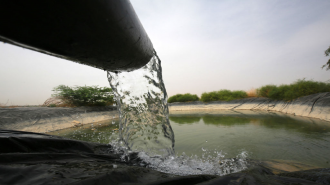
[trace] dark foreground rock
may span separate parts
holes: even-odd
[[[68,184],[95,185],[108,184],[136,185],[140,184],[161,185],[203,184],[206,185],[221,184],[225,185],[230,184],[290,184],[330,184],[330,169],[319,169],[296,172],[286,173],[275,175],[267,168],[260,163],[252,164],[250,168],[244,171],[223,176],[206,175],[186,176],[177,176],[156,171],[139,165],[139,158],[133,153],[130,157],[123,160],[120,154],[115,154],[113,146],[66,139],[60,137],[43,134],[27,132],[4,130],[0,130],[0,184]]]

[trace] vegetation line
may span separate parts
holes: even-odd
[[[112,89],[108,87],[86,86],[79,86],[71,87],[63,85],[59,85],[53,89],[54,93],[51,98],[45,101],[44,106],[53,107],[67,107],[90,106],[102,106],[113,105],[114,101],[114,97],[113,94]]]
[[[200,100],[204,102],[217,101],[228,101],[250,97],[266,97],[274,100],[278,100],[291,101],[295,99],[300,97],[318,93],[325,92],[330,92],[330,83],[318,82],[311,80],[300,79],[288,85],[285,84],[277,86],[275,85],[266,85],[261,87],[257,89],[252,89],[248,91],[242,91],[244,90],[236,91],[232,91],[223,89],[218,91],[207,92],[203,92],[200,99],[197,95],[186,93],[188,94],[178,94],[170,97],[168,100],[169,103],[176,102],[185,102],[196,101]]]

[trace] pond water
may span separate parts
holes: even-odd
[[[273,112],[237,111],[224,111],[218,112],[215,111],[211,112],[183,112],[171,115],[170,120],[176,137],[175,148],[176,152],[185,152],[188,154],[201,154],[201,148],[221,150],[227,154],[226,157],[233,157],[243,150],[248,152],[248,158],[262,160],[281,160],[294,161],[320,167],[330,167],[330,123],[316,119],[312,119]]]
[[[175,135],[175,151],[178,157],[184,152],[188,157],[194,155],[201,157],[206,154],[211,154],[215,152],[220,152],[227,158],[233,158],[244,152],[248,154],[248,158],[258,160],[281,160],[302,163],[317,167],[330,167],[330,123],[321,120],[283,114],[274,112],[252,111],[191,111],[187,112],[179,111],[170,113],[169,119]],[[118,137],[118,119],[90,124],[75,128],[71,128],[49,133],[79,140],[103,143],[109,143]]]

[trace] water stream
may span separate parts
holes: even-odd
[[[148,63],[140,69],[129,72],[112,72],[108,71],[108,79],[115,96],[119,113],[119,139],[110,143],[113,147],[119,147],[121,151],[124,150],[126,155],[133,152],[137,152],[140,159],[149,167],[163,172],[181,175],[202,174],[222,175],[242,170],[246,168],[246,164],[247,152],[242,152],[234,158],[226,159],[221,151],[208,151],[203,149],[204,153],[202,157],[196,156],[188,156],[183,153],[182,155],[175,155],[174,148],[174,134],[169,121],[169,113],[167,103],[167,95],[162,76],[161,61],[154,50],[154,55]]]
[[[174,134],[168,119],[167,95],[162,76],[161,61],[155,52],[148,64],[137,70],[130,72],[112,72],[108,71],[108,79],[115,96],[120,117],[120,125],[119,129],[120,141],[128,150],[137,152],[144,151],[150,156],[159,156],[166,157],[174,154]]]

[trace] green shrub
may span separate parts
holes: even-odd
[[[54,104],[50,104],[49,107],[56,107],[58,105]]]
[[[201,97],[201,101],[206,102],[213,101],[217,101],[218,99],[218,95],[216,91],[212,91],[214,92],[202,93]]]
[[[71,87],[63,85],[60,85],[56,87],[52,90],[56,93],[52,94],[53,98],[54,96],[60,98],[62,101],[71,106],[101,106],[112,105],[114,102],[112,89],[107,87],[87,86],[81,86]]]
[[[290,84],[290,90],[285,93],[284,100],[292,100],[297,98],[300,97],[309,95],[322,92],[330,92],[330,84],[321,82],[316,82],[311,80],[307,81],[303,80],[298,80],[292,84]]]
[[[328,83],[320,82],[316,82],[312,80],[307,80],[301,79],[303,80],[298,80],[295,82],[289,85],[279,85],[281,86],[267,85],[262,87],[257,90],[259,96],[263,97],[267,97],[276,100],[281,100],[290,101],[292,100],[300,97],[318,93],[323,92],[330,92],[330,84]]]
[[[178,102],[182,102],[197,101],[199,100],[199,97],[198,96],[194,94],[187,93],[185,94],[177,94],[173,96],[172,96],[168,99],[168,103]]]
[[[244,91],[237,91],[223,90],[219,90],[221,91],[216,91],[205,93],[203,93],[201,97],[201,101],[205,102],[214,101],[230,101],[232,100],[245,98],[247,97],[247,93]]]
[[[244,91],[232,91],[231,96],[229,96],[227,101],[234,100],[234,99],[238,99],[247,98],[248,96],[246,92]]]
[[[270,91],[267,96],[263,96],[266,97],[268,97],[272,99],[278,100],[282,100],[285,99],[285,93],[289,91],[290,87],[289,85],[281,85],[277,87],[277,86]]]
[[[278,87],[274,85],[267,85],[265,86],[260,87],[262,88],[257,89],[257,95],[260,97],[269,97],[269,93],[275,89],[276,88]]]

